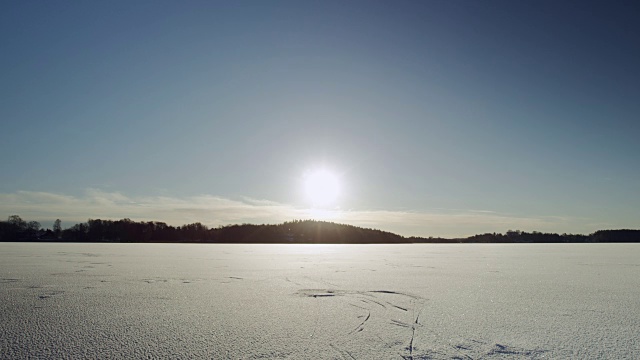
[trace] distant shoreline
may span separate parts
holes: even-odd
[[[627,244],[640,243],[640,241],[614,242],[607,241],[599,242],[466,242],[462,241],[456,242],[410,242],[388,243],[325,243],[321,242],[307,243],[300,242],[296,243],[272,242],[273,243],[261,242],[211,242],[193,241],[171,242],[128,242],[106,241],[74,241],[56,240],[52,241],[46,240],[22,240],[12,241],[2,240],[0,243],[23,243],[52,244],[174,244],[197,245],[419,245],[423,244],[428,245],[472,245],[476,244],[480,245],[485,244],[489,245],[514,244]]]
[[[613,230],[600,230],[588,235],[547,233],[510,230],[505,233],[489,233],[473,235],[465,238],[415,237],[407,237],[381,230],[323,221],[309,220],[296,220],[279,224],[248,224],[223,226],[211,229],[200,223],[196,223],[175,227],[162,222],[137,222],[129,219],[115,220],[92,219],[63,230],[59,225],[59,219],[54,225],[54,230],[41,228],[39,223],[34,221],[26,222],[16,215],[11,215],[7,221],[0,221],[0,242],[34,242],[97,243],[201,243],[224,244],[418,244],[422,243],[441,244],[472,243],[623,243],[640,242],[640,230],[625,229]]]

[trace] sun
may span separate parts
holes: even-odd
[[[332,172],[323,168],[307,172],[304,177],[304,188],[305,194],[308,199],[314,206],[321,207],[326,207],[334,204],[340,194],[340,187],[339,178]]]

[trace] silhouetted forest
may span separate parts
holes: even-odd
[[[38,221],[27,222],[17,215],[12,215],[5,221],[0,221],[0,242],[15,241],[113,242],[138,243],[294,243],[355,244],[422,243],[574,243],[597,242],[640,242],[640,230],[601,230],[588,235],[514,231],[510,230],[505,233],[489,233],[454,239],[427,237],[405,237],[392,233],[379,230],[329,222],[310,220],[296,220],[275,225],[260,225],[248,224],[223,226],[211,229],[200,223],[196,223],[175,227],[162,222],[137,222],[129,219],[115,220],[91,219],[84,223],[80,223],[66,229],[62,229],[60,219],[55,221],[51,229],[44,229]]]

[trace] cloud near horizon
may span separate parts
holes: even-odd
[[[40,221],[45,228],[52,226],[47,223],[59,218],[67,225],[94,219],[115,219],[129,218],[136,221],[161,221],[176,226],[196,222],[200,222],[210,227],[240,223],[273,224],[296,219],[311,219],[331,221],[393,232],[406,236],[459,237],[488,232],[504,232],[510,229],[531,231],[568,232],[561,229],[578,225],[575,219],[564,217],[525,217],[502,214],[484,210],[441,210],[430,212],[382,210],[332,210],[318,211],[270,201],[247,198],[236,200],[210,195],[203,195],[180,198],[164,196],[130,197],[118,192],[108,192],[97,189],[87,189],[82,196],[74,196],[44,192],[20,191],[13,193],[0,193],[0,213],[7,217],[14,214],[20,215],[23,219]]]

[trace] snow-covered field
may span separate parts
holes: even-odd
[[[1,243],[0,248],[0,358],[210,358],[253,359],[257,358],[326,359],[486,359],[503,358],[640,359],[640,244],[393,245],[199,245],[177,244],[85,244]]]

